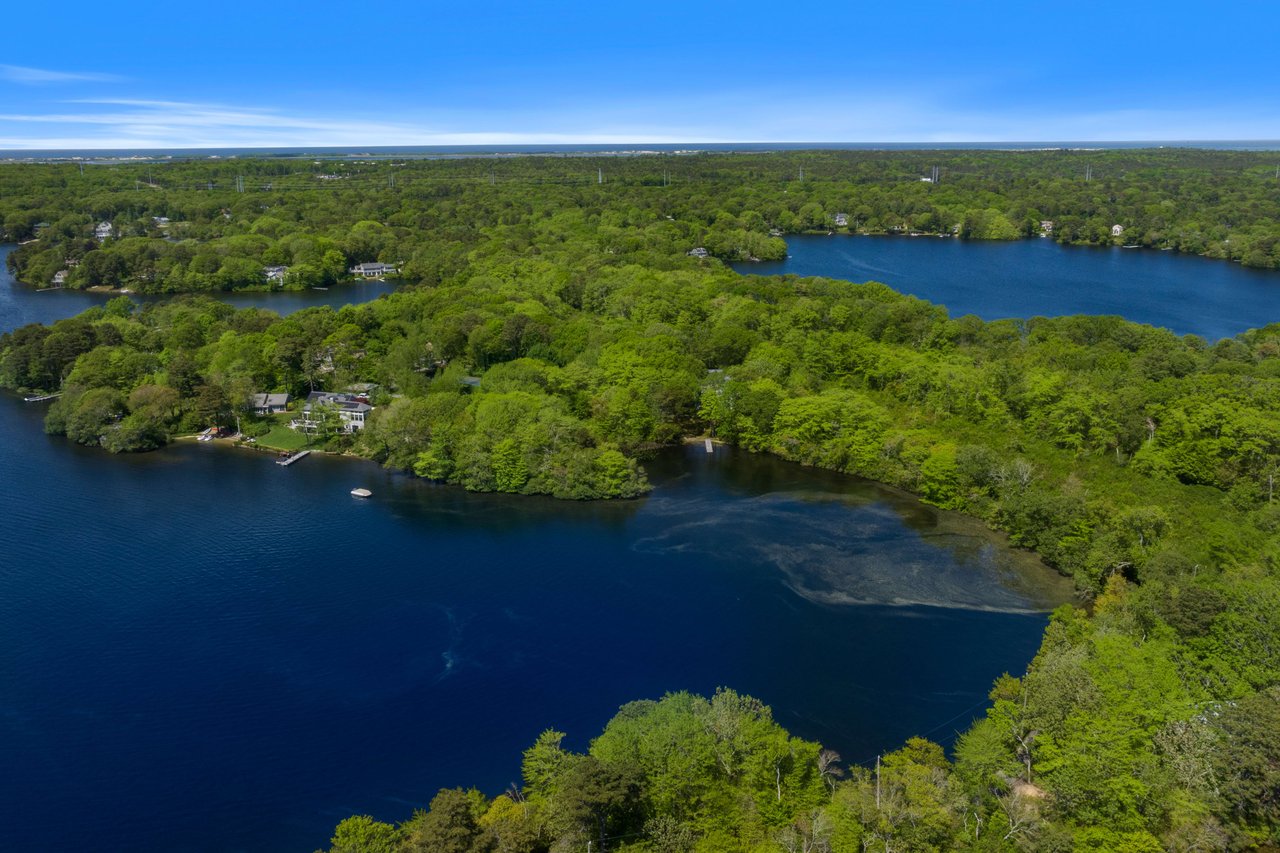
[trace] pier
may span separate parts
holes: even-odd
[[[27,396],[23,398],[24,402],[30,403],[50,401],[58,398],[62,395],[60,391],[55,393],[42,395]]]
[[[277,464],[283,466],[288,466],[308,456],[313,451],[309,450],[302,450],[289,456],[277,460]]]

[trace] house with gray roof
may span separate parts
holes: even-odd
[[[308,396],[301,410],[301,419],[291,425],[308,433],[317,428],[320,421],[320,410],[324,407],[329,407],[336,411],[341,421],[341,432],[349,434],[365,428],[367,418],[373,407],[367,403],[360,401],[354,394],[335,392],[313,391]]]
[[[255,412],[260,415],[271,415],[285,412],[291,395],[284,393],[259,393],[251,396],[250,403]]]
[[[397,267],[393,265],[377,262],[364,262],[356,265],[348,270],[352,275],[365,278],[379,278],[384,276],[397,274],[399,271]]]

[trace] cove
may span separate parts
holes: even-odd
[[[16,281],[5,266],[6,257],[15,247],[9,244],[0,246],[0,333],[31,323],[52,324],[58,320],[73,316],[95,306],[102,305],[119,294],[66,290],[40,290]],[[370,280],[340,284],[326,290],[210,292],[206,295],[240,308],[257,307],[271,310],[284,315],[309,307],[328,305],[336,309],[346,304],[356,304],[372,300],[397,288],[397,282]],[[178,295],[134,295],[130,296],[138,303],[162,301]]]
[[[1067,598],[1069,584],[971,519],[939,511],[876,484],[727,450],[674,449],[647,463],[656,490],[643,500],[600,504],[469,493],[385,471],[359,460],[315,457],[283,469],[267,454],[188,441],[151,454],[114,456],[41,434],[43,406],[0,398],[0,509],[8,533],[0,547],[0,811],[13,849],[273,851],[321,848],[337,820],[355,812],[402,820],[443,786],[474,785],[494,794],[518,779],[520,753],[548,726],[570,733],[568,744],[580,750],[624,702],[682,689],[707,693],[724,684],[764,699],[793,733],[829,744],[851,762],[866,761],[917,733],[947,743],[984,709],[990,683],[1003,671],[1021,672],[1039,644],[1047,609]],[[368,502],[349,497],[354,485],[374,491]]]
[[[878,281],[904,293],[946,306],[953,318],[972,313],[986,320],[1079,314],[1118,315],[1132,321],[1165,327],[1179,334],[1198,334],[1211,342],[1280,320],[1280,271],[1252,269],[1224,261],[1158,250],[1062,246],[1046,238],[1006,242],[956,240],[933,237],[896,237],[796,235],[786,237],[790,256],[783,261],[733,264],[743,274],[819,276],[858,282]]]
[[[353,813],[401,821],[443,786],[476,786],[495,794],[519,779],[519,754],[547,727],[567,731],[569,747],[582,750],[622,703],[682,689],[709,694],[723,684],[766,700],[791,732],[837,749],[848,762],[868,762],[915,734],[948,743],[985,709],[990,682],[1003,671],[1021,672],[1039,644],[1048,609],[1069,598],[1071,584],[975,521],[870,482],[721,448],[677,448],[645,462],[656,490],[643,500],[597,504],[471,493],[388,472],[360,460],[318,457],[281,469],[268,454],[186,441],[151,454],[115,456],[42,434],[45,406],[2,395],[0,407],[0,512],[7,533],[0,545],[0,813],[14,849],[132,851],[305,851],[324,846],[335,823]],[[0,276],[0,329],[68,316],[108,297],[67,292],[37,293]],[[270,308],[295,294],[244,294]],[[374,491],[369,502],[349,497],[355,485]],[[358,295],[334,288],[324,298]]]

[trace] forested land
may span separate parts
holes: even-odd
[[[742,227],[756,193],[765,226],[793,194],[830,193],[823,212],[870,188],[929,197],[963,181],[962,161],[994,169],[1004,155],[953,153],[938,185],[917,180],[930,154],[857,156],[839,154],[607,160],[626,192],[589,180],[536,183],[543,170],[584,168],[574,160],[463,161],[422,167],[456,169],[459,181],[388,181],[383,163],[363,186],[334,177],[293,205],[307,233],[382,235],[381,248],[342,253],[342,265],[370,258],[403,263],[404,287],[371,303],[278,316],[196,295],[139,307],[125,297],[49,327],[28,326],[0,338],[0,385],[63,392],[45,421],[49,431],[114,450],[144,449],[211,422],[259,428],[244,406],[249,393],[378,384],[371,421],[360,436],[322,436],[329,446],[466,488],[587,498],[643,494],[645,453],[693,434],[900,486],[936,505],[980,516],[1073,578],[1091,610],[1059,609],[1028,672],[996,683],[987,715],[959,739],[953,756],[917,739],[870,767],[844,767],[827,751],[783,733],[762,704],[726,691],[709,700],[681,695],[627,706],[582,756],[565,751],[551,732],[525,754],[523,788],[495,798],[449,790],[399,828],[360,817],[338,827],[334,850],[380,850],[605,850],[1208,850],[1280,843],[1280,507],[1274,491],[1280,451],[1280,325],[1214,343],[1104,316],[981,322],[870,283],[743,275],[685,253],[721,234],[769,234]],[[1009,174],[1062,167],[1061,182],[1090,192],[1146,168],[1171,200],[1171,220],[1205,216],[1190,196],[1219,181],[1220,197],[1256,186],[1258,211],[1278,201],[1257,156],[1212,151],[1008,154]],[[251,233],[269,196],[250,182],[211,204],[209,222]],[[297,163],[172,164],[175,169],[295,168]],[[707,178],[684,184],[671,176],[696,160]],[[821,163],[844,164],[855,174],[822,180]],[[1065,174],[1095,155],[1091,181]],[[1159,176],[1164,157],[1185,181]],[[805,181],[782,174],[803,160]]]
[[[534,157],[388,161],[204,160],[83,166],[79,164],[0,164],[0,219],[6,239],[24,244],[8,260],[19,280],[41,287],[64,269],[67,287],[106,287],[158,293],[327,286],[342,280],[351,265],[363,262],[403,263],[406,280],[433,284],[459,271],[469,253],[488,243],[495,227],[526,225],[576,209],[588,214],[600,251],[662,265],[699,246],[723,260],[776,259],[785,256],[784,234],[807,231],[944,234],[973,239],[1014,239],[1042,234],[1042,222],[1053,222],[1049,237],[1067,243],[1140,245],[1181,250],[1266,268],[1280,267],[1280,182],[1275,153],[1162,149],[1119,151],[828,151],[616,157]],[[262,272],[268,265],[290,268],[282,280],[268,280]],[[97,241],[93,229],[105,222],[113,235]]]

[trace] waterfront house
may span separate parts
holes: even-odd
[[[356,265],[348,270],[352,275],[365,278],[380,278],[387,275],[394,275],[399,271],[396,266],[378,262],[364,262]]]
[[[1042,220],[1040,223],[1040,229],[1043,234],[1049,234],[1053,232],[1054,228],[1054,221],[1050,220]]]
[[[687,253],[688,256],[698,258],[706,258],[710,256],[708,250],[702,247],[696,247]]]
[[[1124,226],[1118,224],[1114,224],[1111,229],[1111,235],[1118,238],[1122,236],[1124,231]]]
[[[52,286],[59,288],[65,286],[66,280],[70,270],[63,269],[56,272],[52,279]]]
[[[291,396],[286,393],[258,393],[251,396],[251,404],[256,413],[263,416],[284,413]]]
[[[834,218],[834,223],[836,227],[848,227],[848,215],[845,213],[837,213]]]
[[[337,413],[341,421],[341,432],[349,434],[364,428],[368,414],[372,411],[373,407],[357,399],[355,395],[346,393],[314,391],[309,394],[301,412],[302,418],[291,425],[306,432],[314,430],[319,422],[319,408],[325,406],[333,408]]]
[[[263,268],[263,272],[269,284],[273,282],[282,284],[289,267],[276,264],[275,266],[267,266]]]

